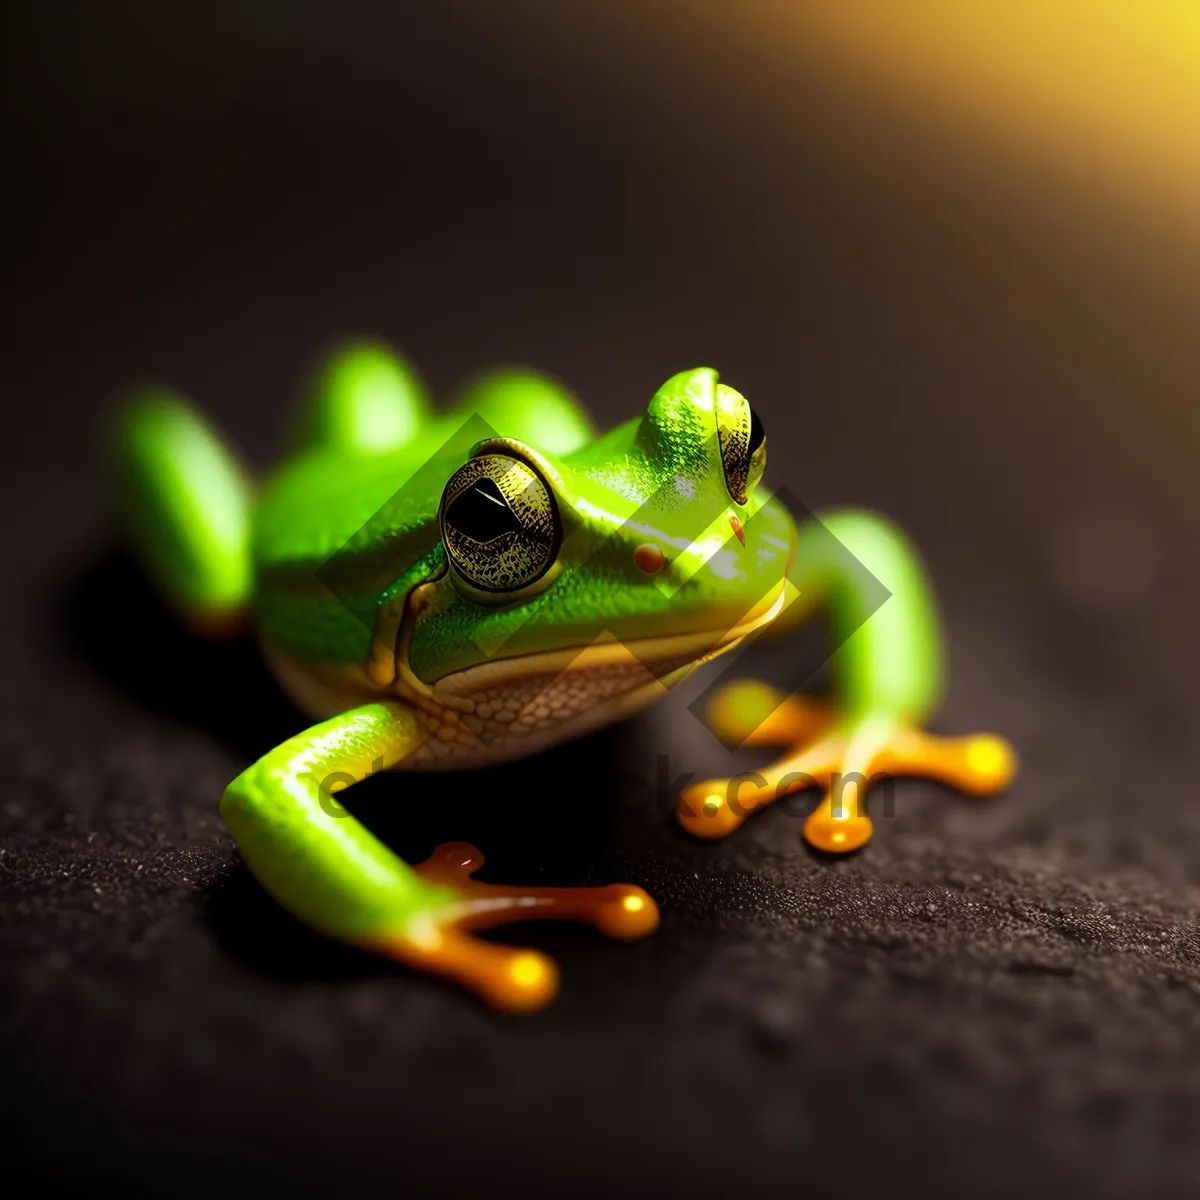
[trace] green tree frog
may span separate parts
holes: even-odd
[[[324,934],[461,983],[508,1011],[536,1009],[555,995],[558,971],[547,955],[475,937],[477,930],[538,917],[581,919],[619,939],[643,937],[659,923],[654,899],[632,884],[573,889],[487,884],[472,878],[483,857],[466,843],[447,843],[419,866],[405,863],[330,796],[341,787],[380,771],[473,768],[531,753],[628,715],[755,630],[829,606],[835,629],[854,630],[837,651],[833,699],[786,696],[751,681],[720,689],[708,711],[715,732],[732,743],[783,747],[780,759],[747,781],[709,780],[688,787],[679,799],[678,820],[697,837],[720,837],[794,787],[815,783],[826,791],[803,827],[811,845],[834,854],[860,848],[873,831],[861,794],[849,799],[837,782],[886,774],[929,775],[975,795],[995,792],[1013,777],[1017,760],[1009,744],[991,734],[942,739],[921,729],[942,689],[940,638],[932,594],[915,553],[891,523],[865,511],[843,510],[798,522],[761,483],[766,457],[765,431],[746,399],[704,367],[667,379],[641,414],[600,435],[579,403],[560,384],[532,370],[500,369],[476,378],[451,410],[435,415],[415,371],[385,345],[359,341],[336,350],[313,379],[289,458],[257,486],[204,418],[174,391],[143,388],[122,407],[115,436],[118,492],[130,541],[165,601],[198,633],[221,634],[253,618],[266,659],[285,690],[317,723],[270,751],[229,784],[219,808],[247,866],[283,907]],[[869,620],[861,582],[828,547],[841,546],[891,593]]]

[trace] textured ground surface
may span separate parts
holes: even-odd
[[[1200,1142],[1200,823],[1193,477],[1182,470],[1195,439],[1169,415],[1200,374],[1200,357],[1165,283],[1063,239],[1051,216],[1016,219],[992,194],[932,202],[900,168],[862,179],[819,140],[791,144],[722,106],[683,64],[672,79],[628,67],[624,98],[574,103],[587,73],[542,72],[438,25],[398,67],[328,31],[230,54],[228,92],[170,57],[133,98],[114,86],[29,140],[6,361],[5,566],[0,598],[0,1135],[8,1159],[41,1176],[195,1195],[251,1179],[315,1192],[348,1179],[411,1194],[522,1188],[528,1195],[900,1190],[901,1194],[1194,1195]],[[632,947],[568,926],[511,931],[561,960],[562,998],[537,1018],[506,1021],[454,990],[323,942],[277,911],[243,870],[214,810],[224,783],[298,723],[247,646],[199,647],[172,628],[117,550],[97,466],[97,429],[106,394],[129,377],[166,377],[199,397],[261,464],[275,452],[297,382],[325,340],[362,329],[401,341],[441,389],[493,359],[539,360],[575,383],[607,419],[631,415],[673,370],[710,360],[756,401],[768,428],[774,477],[811,506],[859,500],[892,512],[923,546],[944,596],[954,678],[939,729],[1003,731],[1024,753],[1023,775],[1007,797],[974,803],[921,783],[901,784],[865,853],[831,862],[804,849],[798,812],[772,811],[720,846],[690,842],[668,817],[680,777],[726,761],[679,693],[652,714],[529,762],[435,786],[387,778],[362,787],[358,811],[410,857],[454,837],[478,843],[494,880],[643,883],[663,905],[662,931]],[[801,684],[811,642],[738,661]]]

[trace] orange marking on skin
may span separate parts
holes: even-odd
[[[745,533],[740,521],[736,515],[730,515],[730,523],[734,533],[742,545],[745,545]]]
[[[648,574],[654,574],[661,570],[665,564],[665,555],[660,548],[652,544],[646,543],[638,546],[634,552],[634,562],[639,569]]]

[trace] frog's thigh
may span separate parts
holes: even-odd
[[[558,986],[555,964],[538,952],[502,946],[473,937],[469,931],[535,917],[585,919],[611,935],[630,939],[652,931],[658,920],[653,900],[640,889],[624,885],[598,888],[511,888],[480,883],[468,878],[484,861],[474,848],[453,843],[438,849],[427,863],[411,868],[337,803],[336,792],[407,757],[425,737],[419,715],[402,703],[391,701],[356,708],[311,728],[268,753],[228,785],[220,810],[248,866],[266,889],[288,910],[325,934],[459,981],[505,1009],[535,1009],[549,1000]]]
[[[238,628],[249,602],[253,586],[250,541],[250,488],[245,474],[230,448],[185,399],[164,389],[146,389],[131,395],[118,413],[113,454],[123,521],[142,566],[164,599],[198,633],[219,633]]]

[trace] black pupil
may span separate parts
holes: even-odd
[[[446,520],[454,528],[469,538],[482,543],[491,541],[509,532],[520,530],[521,524],[504,499],[494,481],[486,477],[475,482],[453,500],[446,513]]]
[[[765,430],[757,413],[751,406],[750,413],[751,421],[749,439],[749,452],[752,456],[762,444],[765,438]]]

